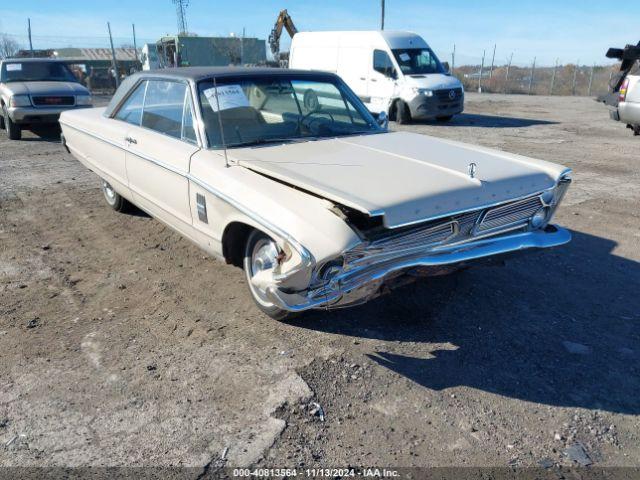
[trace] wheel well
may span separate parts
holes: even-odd
[[[389,108],[389,120],[394,121],[396,121],[397,113],[397,107],[400,100],[401,99],[394,99],[392,103]]]
[[[246,242],[251,232],[254,228],[246,224],[239,222],[231,222],[224,230],[222,238],[222,247],[223,255],[227,263],[243,268],[244,253]]]

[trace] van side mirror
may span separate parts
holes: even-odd
[[[379,126],[384,130],[387,130],[389,121],[387,113],[385,111],[381,111],[378,115],[376,121]]]
[[[447,62],[442,62],[442,65],[444,69],[445,73],[450,74],[451,72],[450,64]]]

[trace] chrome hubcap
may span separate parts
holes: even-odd
[[[258,278],[264,279],[266,272],[267,274],[277,266],[277,262],[278,250],[276,244],[273,240],[264,238],[259,240],[254,246],[249,267],[249,279],[250,287],[256,298],[259,303],[266,307],[270,307],[274,304],[269,302],[267,298],[265,285],[263,281],[259,281]]]
[[[109,183],[103,180],[102,187],[106,199],[109,203],[110,204],[114,204],[115,202],[116,196],[116,192],[115,191]]]

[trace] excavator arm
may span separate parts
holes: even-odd
[[[268,39],[271,51],[275,58],[278,60],[280,48],[280,39],[284,28],[286,30],[290,37],[293,37],[298,31],[286,9],[280,12]]]

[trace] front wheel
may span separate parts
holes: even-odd
[[[258,308],[267,315],[273,319],[281,321],[293,318],[296,315],[284,309],[279,308],[268,299],[265,288],[263,278],[268,280],[270,273],[277,265],[279,252],[276,242],[264,233],[255,229],[249,236],[245,248],[244,259],[243,263],[246,280],[252,297]]]
[[[397,104],[396,120],[398,124],[406,124],[410,123],[412,119],[410,110],[408,105],[404,101],[399,101]]]
[[[107,203],[110,207],[116,211],[121,212],[125,212],[129,210],[131,205],[126,199],[116,192],[110,184],[104,180],[102,182],[102,189],[104,197]]]
[[[21,140],[21,129],[20,125],[16,124],[9,116],[6,106],[3,110],[3,114],[4,120],[3,119],[4,128],[7,132],[8,138],[11,140]]]

